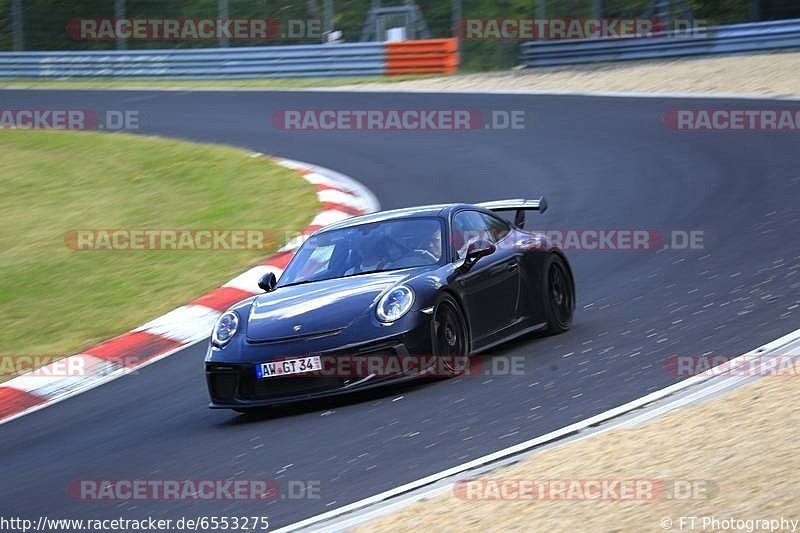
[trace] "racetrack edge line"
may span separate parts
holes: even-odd
[[[277,529],[272,533],[288,533],[312,527],[314,532],[339,531],[365,521],[364,515],[371,512],[369,519],[381,515],[371,508],[438,482],[530,451],[541,446],[565,439],[581,431],[622,416],[693,386],[714,386],[720,377],[724,379],[724,371],[731,368],[743,358],[760,356],[786,345],[800,340],[800,328],[783,336],[702,373],[691,377],[622,405],[575,423],[510,447],[499,450],[462,464],[399,486],[369,497]],[[399,502],[390,509],[403,507],[430,495],[420,494],[403,502]],[[449,483],[442,487],[433,489],[438,492],[450,487],[453,483]],[[335,521],[340,521],[325,525],[320,523]],[[351,515],[349,519],[343,515]],[[341,523],[350,520],[347,524]]]
[[[532,89],[436,89],[414,88],[372,88],[366,85],[362,87],[358,86],[287,88],[248,88],[244,87],[214,88],[169,87],[163,88],[131,87],[84,88],[34,87],[15,88],[11,87],[0,87],[0,91],[20,91],[24,90],[43,91],[95,91],[198,92],[317,92],[390,94],[394,93],[423,94],[481,94],[504,95],[557,96],[651,99],[656,98],[679,99],[698,99],[702,100],[713,99],[791,101],[800,101],[800,94],[709,92],[704,93],[682,92],[607,91],[579,91]]]
[[[0,392],[17,393],[35,402],[15,402],[0,411],[0,425],[40,410],[129,374],[208,339],[214,322],[234,301],[228,302],[231,298],[249,297],[260,292],[256,285],[257,279],[266,271],[274,271],[279,278],[283,263],[323,221],[334,221],[379,210],[380,206],[374,194],[356,180],[333,170],[304,162],[252,153],[251,157],[266,157],[278,164],[294,171],[316,188],[320,209],[300,236],[292,240],[267,258],[216,289],[140,326],[81,352],[0,383]],[[70,358],[79,359],[78,369],[88,367],[92,370],[76,376],[61,376],[54,365],[63,365]],[[332,191],[347,200],[347,207],[331,203],[325,194]]]

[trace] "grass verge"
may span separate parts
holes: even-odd
[[[796,373],[791,377],[768,377],[703,403],[682,408],[641,426],[614,430],[538,453],[513,466],[491,472],[480,479],[487,480],[657,480],[665,483],[692,481],[693,491],[681,490],[678,499],[658,498],[637,501],[599,500],[568,501],[564,500],[480,501],[460,499],[452,490],[356,528],[357,532],[412,531],[422,528],[434,531],[456,532],[473,531],[711,531],[724,530],[755,531],[768,530],[759,520],[800,519],[800,501],[797,497],[797,472],[800,467],[800,413],[796,405],[800,384]],[[686,517],[698,517],[693,528]],[[726,518],[742,521],[725,523]]]
[[[281,245],[286,231],[302,231],[319,208],[313,187],[292,171],[240,149],[143,136],[81,132],[18,130],[0,130],[0,168],[4,169],[0,189],[0,314],[5,318],[0,333],[2,354],[54,356],[70,354],[133,328],[220,285]],[[70,229],[262,229],[274,236],[264,249],[188,251],[161,250],[139,251],[76,251],[67,245]]]

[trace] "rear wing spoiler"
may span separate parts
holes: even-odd
[[[525,211],[536,211],[543,213],[548,207],[546,200],[543,196],[536,200],[520,199],[512,199],[486,202],[475,204],[478,206],[496,212],[515,211],[514,225],[519,228],[523,228],[525,223]]]

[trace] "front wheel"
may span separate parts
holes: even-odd
[[[441,358],[441,366],[445,374],[455,375],[459,370],[461,359],[469,356],[470,342],[468,327],[461,308],[454,298],[447,294],[442,294],[434,307],[433,317],[431,325],[431,334],[433,355]]]
[[[553,334],[561,333],[568,330],[572,321],[575,303],[575,290],[573,281],[565,262],[559,255],[552,254],[545,262],[544,291],[544,298],[545,314],[547,322],[547,332]]]

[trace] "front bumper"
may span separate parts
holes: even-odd
[[[336,373],[306,374],[257,378],[256,367],[261,362],[224,362],[211,360],[205,363],[206,380],[211,401],[208,407],[223,409],[240,409],[285,404],[350,393],[390,383],[395,383],[420,377],[420,374],[371,375],[366,372],[360,373],[348,372],[345,376]],[[356,358],[376,356],[383,358],[430,353],[430,340],[428,335],[406,334],[395,338],[385,339],[377,343],[366,343],[357,347],[349,346],[345,349],[333,349],[307,355],[320,355],[324,359],[345,353]]]

